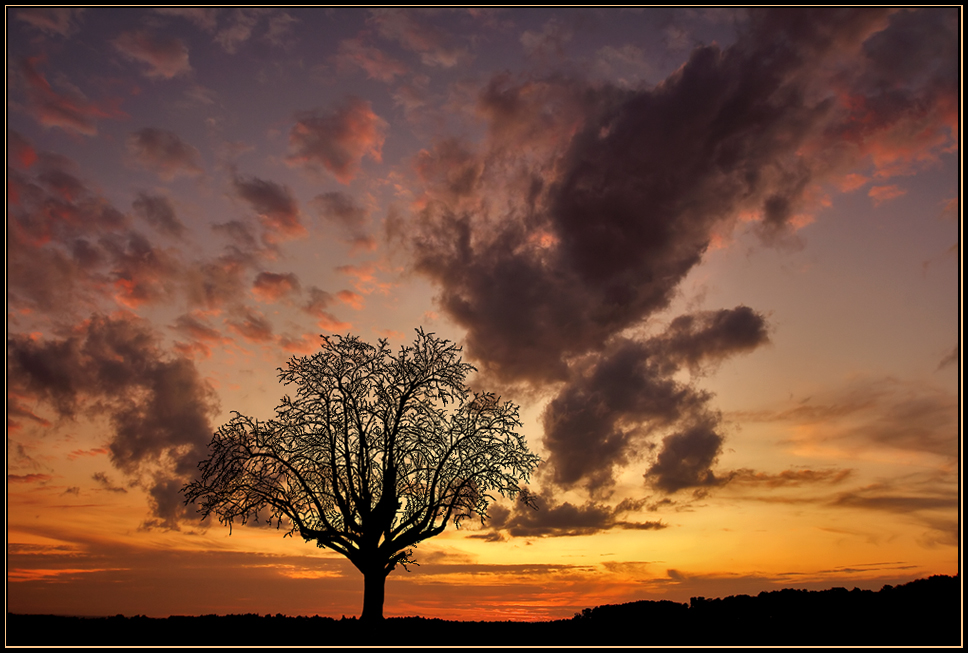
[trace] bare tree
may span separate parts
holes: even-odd
[[[306,539],[345,555],[364,575],[363,619],[382,619],[386,576],[397,566],[412,564],[414,545],[475,514],[484,520],[494,492],[513,498],[539,462],[516,429],[521,426],[518,407],[487,393],[471,393],[464,382],[474,367],[461,361],[459,346],[418,329],[415,341],[394,356],[384,339],[375,347],[354,336],[323,337],[322,351],[310,357],[293,357],[279,374],[280,381],[297,386],[296,397],[284,396],[273,420],[261,421],[239,414],[218,429],[210,445],[211,456],[199,464],[201,479],[183,487],[187,502],[196,502],[204,519],[214,513],[224,525],[264,516]]]

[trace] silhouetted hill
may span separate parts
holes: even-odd
[[[703,645],[957,645],[961,643],[961,590],[958,577],[934,576],[894,587],[886,585],[879,591],[839,588],[817,591],[787,589],[713,599],[695,597],[687,604],[664,601],[644,601],[587,608],[571,619],[541,622],[458,622],[414,617],[386,619],[379,627],[353,619],[244,615],[171,616],[166,619],[130,617],[87,618],[8,614],[7,645],[401,645],[412,644],[459,645]]]

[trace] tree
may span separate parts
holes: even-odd
[[[414,564],[413,546],[476,514],[483,522],[495,491],[510,499],[519,493],[539,461],[515,429],[521,426],[518,407],[489,393],[471,393],[464,382],[474,367],[461,361],[459,346],[418,329],[415,341],[394,356],[384,339],[375,347],[354,336],[323,337],[321,351],[310,357],[293,357],[279,373],[280,381],[297,386],[296,397],[284,396],[273,420],[259,421],[235,412],[232,420],[218,429],[210,445],[210,457],[199,464],[202,478],[183,487],[187,502],[196,502],[203,519],[214,513],[222,524],[265,518],[307,540],[345,555],[364,576],[363,619],[382,619],[386,576],[398,565]],[[520,497],[530,502],[527,490]]]

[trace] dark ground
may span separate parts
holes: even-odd
[[[543,622],[457,622],[415,617],[387,619],[376,625],[349,619],[246,615],[152,618],[142,616],[94,618],[7,614],[7,645],[302,645],[306,646],[415,645],[459,646],[466,645],[853,645],[960,645],[962,641],[962,594],[958,576],[934,576],[902,585],[884,587],[879,591],[837,588],[821,591],[787,589],[718,599],[693,598],[689,605],[667,601],[643,601],[585,609],[571,619]]]

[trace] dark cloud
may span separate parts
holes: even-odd
[[[676,318],[664,333],[641,341],[617,338],[605,349],[571,363],[571,379],[548,404],[542,417],[554,481],[567,487],[581,482],[594,491],[605,490],[611,485],[613,468],[629,463],[655,447],[650,437],[679,424],[683,429],[664,438],[656,461],[646,474],[659,488],[667,491],[720,484],[710,470],[720,450],[722,439],[716,429],[720,417],[707,407],[710,396],[672,377],[683,364],[696,365],[705,360],[718,360],[737,351],[752,348],[767,341],[764,317],[746,307],[686,315]]]
[[[288,160],[291,164],[305,166],[311,169],[325,169],[342,183],[347,184],[355,177],[363,157],[367,155],[380,162],[387,123],[373,112],[369,102],[350,96],[339,106],[331,111],[320,109],[298,113],[295,117],[296,123],[291,129],[289,137],[291,153]]]
[[[659,521],[637,522],[626,521],[621,517],[641,508],[642,502],[626,500],[614,507],[590,501],[578,506],[569,502],[558,503],[550,491],[537,498],[538,510],[534,509],[519,501],[510,509],[500,505],[492,506],[486,526],[495,531],[504,531],[513,537],[553,537],[587,535],[615,528],[638,530],[662,530],[668,526]],[[500,541],[492,534],[487,534],[491,541]]]
[[[196,148],[186,143],[176,134],[170,131],[153,128],[144,128],[129,135],[127,142],[128,151],[137,163],[145,168],[154,172],[167,182],[181,175],[197,176],[203,172],[199,164],[200,155]]]
[[[144,64],[148,67],[143,73],[150,78],[157,78],[168,79],[191,72],[188,50],[184,43],[177,38],[157,35],[144,30],[136,31],[125,32],[114,39],[113,44],[118,51],[127,58]]]
[[[837,484],[842,482],[853,474],[853,470],[849,469],[808,470],[786,470],[773,474],[743,468],[732,472],[728,481],[732,485],[740,484],[745,485],[764,485],[771,488],[786,487],[799,487],[805,485],[820,484]]]
[[[132,205],[136,213],[161,233],[176,237],[181,237],[185,231],[185,226],[178,218],[171,202],[168,198],[162,195],[152,195],[142,190],[137,196]]]
[[[178,487],[195,473],[197,462],[204,457],[211,434],[210,419],[218,410],[215,392],[201,377],[190,360],[166,356],[160,348],[158,336],[142,319],[123,314],[115,317],[96,316],[77,326],[63,339],[35,340],[23,335],[12,335],[7,342],[7,372],[9,381],[21,394],[51,405],[63,418],[83,414],[102,414],[112,424],[108,447],[112,464],[127,475],[136,478],[148,478],[153,486]]]
[[[97,472],[92,475],[92,480],[96,481],[101,489],[116,493],[127,493],[127,490],[123,487],[117,485],[103,472]]]
[[[329,222],[338,226],[352,245],[367,250],[373,250],[376,246],[375,238],[368,232],[369,212],[356,204],[350,195],[338,191],[317,195],[312,202],[321,217]]]
[[[280,239],[288,239],[302,236],[307,232],[301,222],[300,212],[296,201],[288,187],[255,177],[248,178],[236,177],[233,182],[234,188],[239,197],[245,200],[258,216],[264,228],[263,240],[271,244]]]
[[[764,318],[748,306],[676,317],[662,335],[632,337],[673,300],[683,279],[702,259],[713,240],[748,220],[766,243],[793,243],[795,229],[816,206],[816,188],[859,163],[872,160],[882,176],[919,163],[954,144],[950,109],[956,78],[946,66],[937,69],[938,47],[950,54],[958,39],[949,38],[956,11],[937,12],[916,28],[891,10],[822,9],[754,11],[732,47],[698,46],[680,68],[654,87],[633,90],[563,78],[517,80],[499,74],[479,92],[477,111],[489,128],[480,147],[446,139],[413,162],[423,188],[410,223],[390,225],[411,244],[415,269],[436,282],[440,309],[467,330],[464,349],[492,379],[556,392],[544,415],[545,440],[555,481],[602,491],[610,485],[613,467],[649,457],[646,480],[665,492],[721,485],[729,474],[713,472],[724,439],[710,397],[674,376],[681,367],[695,371],[768,342]],[[892,44],[910,43],[910,30],[941,22],[944,45],[919,45],[902,81],[882,75]],[[408,23],[387,13],[396,34],[404,34]],[[927,139],[916,144],[906,136],[926,133]],[[833,84],[844,92],[834,97],[824,90]]]
[[[269,303],[274,303],[300,291],[300,284],[296,275],[292,273],[285,274],[266,272],[260,272],[255,278],[252,290],[262,300]]]
[[[762,315],[745,306],[733,308],[682,315],[672,321],[662,340],[664,355],[691,368],[695,368],[705,363],[714,363],[734,354],[754,349],[768,341],[767,323]]]
[[[687,488],[705,488],[723,485],[728,479],[718,478],[711,469],[722,449],[723,438],[717,431],[717,418],[706,416],[663,438],[662,447],[655,462],[646,472],[646,477],[659,489],[666,492],[673,492]]]

